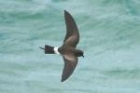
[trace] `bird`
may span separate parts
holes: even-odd
[[[60,54],[62,57],[64,61],[64,67],[62,73],[61,82],[63,82],[69,78],[71,76],[75,69],[77,65],[78,61],[78,57],[84,57],[84,52],[81,50],[76,48],[78,43],[79,43],[80,36],[79,33],[78,28],[75,21],[74,20],[74,19],[70,13],[68,11],[64,10],[64,16],[66,28],[66,34],[62,44],[61,47],[56,47],[48,45],[45,45],[45,48],[39,47],[44,50],[45,54]]]

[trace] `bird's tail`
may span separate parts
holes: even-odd
[[[45,54],[55,54],[54,49],[54,47],[53,46],[45,45],[45,48],[39,47],[44,50]]]

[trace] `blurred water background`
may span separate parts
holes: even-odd
[[[0,93],[140,93],[140,26],[140,0],[0,0]],[[65,34],[64,9],[71,13],[75,20],[78,26],[80,32],[81,38],[77,47],[85,51],[85,58],[79,58],[79,62],[77,67],[75,71],[71,77],[67,81],[62,83],[60,82],[63,65],[64,64],[61,56],[57,55],[45,55],[43,51],[38,47],[42,46],[42,48],[46,44],[57,46],[61,46]]]

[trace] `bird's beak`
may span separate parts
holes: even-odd
[[[81,56],[84,58],[84,55]]]

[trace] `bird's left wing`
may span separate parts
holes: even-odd
[[[78,45],[79,39],[79,34],[78,29],[76,23],[71,15],[66,11],[64,11],[65,18],[66,30],[66,35],[64,41],[64,45],[68,45],[74,47],[76,47],[77,43]]]

